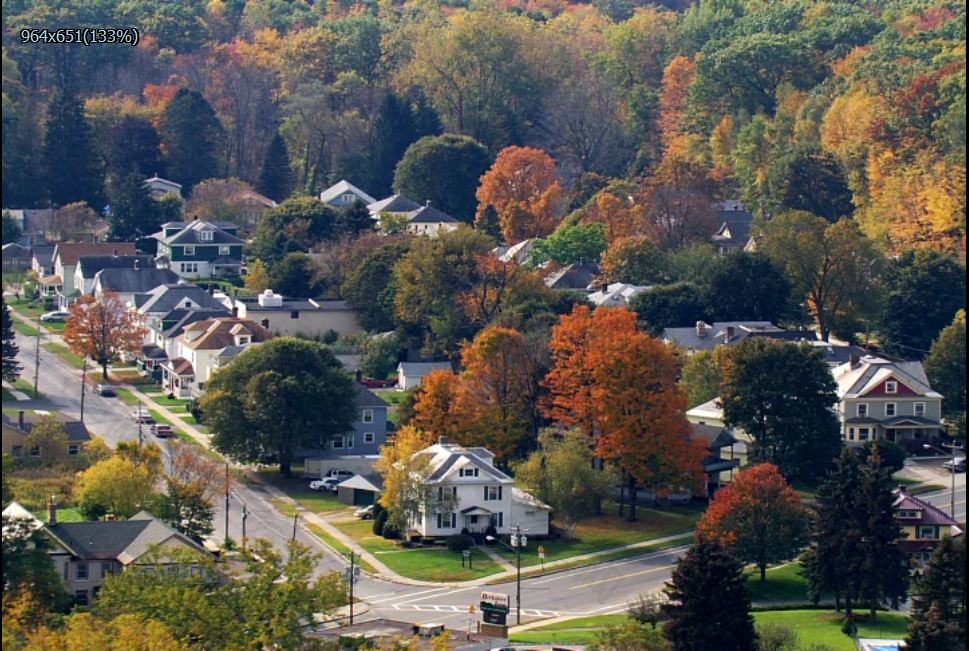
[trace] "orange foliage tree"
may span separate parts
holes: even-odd
[[[593,435],[598,456],[615,462],[626,473],[631,494],[641,485],[655,487],[697,485],[702,475],[703,443],[691,439],[689,422],[685,419],[686,396],[676,383],[677,365],[672,353],[662,342],[636,330],[636,314],[624,308],[599,308],[594,312],[583,306],[577,306],[571,315],[564,316],[554,329],[551,344],[553,367],[545,381],[552,395],[546,406],[546,415],[566,425],[577,425]],[[635,521],[635,502],[630,505],[629,520]]]
[[[718,492],[698,524],[697,531],[698,537],[710,539],[731,550],[740,561],[757,565],[762,580],[766,580],[767,565],[795,558],[804,544],[808,528],[808,514],[799,496],[789,485],[777,466],[770,464],[761,464],[738,473],[727,487]]]
[[[99,300],[90,295],[84,296],[70,307],[71,316],[67,320],[63,336],[65,341],[73,352],[83,357],[89,357],[101,366],[103,378],[107,381],[107,364],[122,352],[133,352],[140,348],[146,331],[135,314],[127,309],[116,293],[107,292]]]
[[[461,443],[468,430],[470,418],[465,388],[458,377],[449,371],[443,370],[436,370],[424,377],[414,408],[414,415],[408,424],[423,431],[435,439],[445,437],[454,442]]]
[[[489,171],[483,176],[476,195],[479,203],[478,217],[479,221],[486,208],[491,205],[498,213],[504,236],[508,243],[513,244],[525,239],[550,235],[557,225],[558,209],[563,196],[563,190],[557,174],[554,160],[545,152],[535,148],[511,146],[501,151]]]
[[[528,436],[537,434],[539,389],[538,364],[522,333],[514,329],[502,327],[490,327],[479,334],[470,345],[465,346],[462,357],[464,369],[461,378],[471,410],[471,426],[467,442],[485,447],[494,452],[498,460],[506,460],[519,449]]]

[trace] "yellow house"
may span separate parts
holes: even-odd
[[[77,456],[91,440],[91,436],[83,422],[65,419],[59,415],[55,415],[56,420],[63,425],[67,436],[66,444],[59,446],[55,449],[42,449],[42,445],[30,445],[28,438],[34,426],[42,419],[42,415],[30,414],[20,411],[15,421],[3,414],[2,419],[2,452],[18,459],[48,460],[68,456]]]
[[[918,571],[923,570],[943,536],[959,536],[964,532],[953,517],[936,507],[907,493],[905,485],[900,485],[894,492],[895,499],[893,506],[895,519],[902,527],[904,539],[899,545],[900,549],[909,556],[913,570]]]

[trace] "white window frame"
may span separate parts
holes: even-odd
[[[343,436],[337,436],[332,441],[332,449],[343,449],[345,446],[345,441]]]
[[[185,245],[183,248],[183,255],[195,257],[196,253],[196,247],[193,245]]]
[[[501,485],[493,486],[495,485],[489,485],[484,487],[484,501],[502,501],[503,491]]]
[[[931,525],[918,525],[917,530],[918,534],[916,538],[922,540],[931,539],[937,539],[939,536],[938,527]]]
[[[452,529],[456,528],[457,520],[455,511],[448,513],[437,513],[437,529]]]
[[[201,229],[198,233],[200,241],[212,241],[214,236],[214,231],[210,229]]]
[[[460,469],[459,474],[460,477],[479,477],[479,469],[476,467],[464,467]]]
[[[897,415],[897,403],[893,402],[889,402],[885,404],[885,413],[886,417],[893,417]]]
[[[859,417],[864,418],[868,417],[868,403],[861,402],[863,403],[857,403],[856,408],[856,416]]]
[[[75,581],[88,581],[90,576],[88,562],[79,562],[75,564],[75,571],[74,573]]]
[[[898,385],[897,381],[890,380],[885,382],[885,390],[886,394],[897,394],[898,389]]]
[[[859,428],[858,433],[858,441],[866,441],[870,440],[871,436],[871,432],[870,428]]]
[[[346,445],[347,449],[350,449],[354,448],[355,440],[355,435],[352,433],[346,436]]]
[[[220,245],[218,250],[220,256],[229,256],[231,253],[231,247],[228,245]]]
[[[913,408],[914,412],[913,412],[915,416],[920,417],[924,417],[926,412],[926,402],[915,402]]]
[[[375,441],[375,433],[371,432],[365,432],[363,435],[363,444],[373,444]]]
[[[363,409],[361,416],[361,422],[365,424],[372,424],[374,421],[374,411],[371,409]]]

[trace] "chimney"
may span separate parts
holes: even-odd
[[[440,436],[439,439],[439,444],[442,445],[447,445],[449,444],[449,440],[447,436]]]
[[[428,207],[431,207],[432,203],[433,202],[429,199],[427,199],[425,204],[427,208]]]
[[[18,428],[23,431],[24,425],[24,419],[25,413],[23,410],[19,410],[18,413]]]
[[[48,526],[53,526],[57,524],[57,508],[56,495],[52,494],[47,504],[48,508]]]
[[[898,487],[897,492],[901,495],[906,495],[907,493],[905,484],[900,484]]]
[[[727,326],[726,331],[726,337],[725,341],[728,342],[734,338],[735,334],[735,326]]]
[[[196,222],[200,220],[199,216],[197,214],[192,217],[192,220]]]
[[[855,354],[851,354],[849,358],[849,368],[853,369],[857,368],[860,362],[859,356]]]
[[[140,270],[140,260],[136,257],[134,261],[134,265],[133,267],[135,271]]]
[[[118,251],[117,249],[113,249],[113,256],[116,257],[118,256]]]
[[[264,329],[269,330],[270,322],[268,318],[263,318],[260,322],[260,324]]]
[[[700,338],[705,337],[706,330],[706,326],[705,322],[701,320],[696,322],[696,336]]]
[[[232,317],[234,318],[238,318],[238,314],[239,310],[237,305],[233,305],[231,309]]]

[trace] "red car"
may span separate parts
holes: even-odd
[[[395,382],[388,380],[384,380],[373,378],[365,378],[360,381],[362,385],[368,388],[385,388],[394,386]]]

